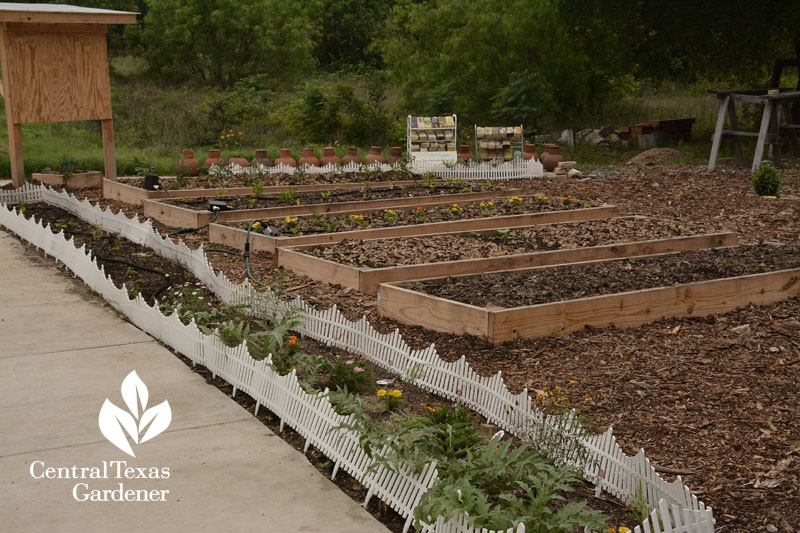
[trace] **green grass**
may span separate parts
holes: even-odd
[[[23,154],[26,176],[46,168],[56,168],[62,161],[73,160],[82,168],[85,163],[88,170],[104,170],[102,142],[99,123],[85,122],[79,123],[32,124],[22,126]],[[208,156],[209,148],[220,148],[222,157],[226,159],[239,153],[249,160],[254,159],[256,148],[265,148],[270,159],[279,157],[279,148],[290,148],[295,159],[301,158],[303,148],[314,148],[318,158],[322,155],[322,145],[256,146],[212,146],[136,147],[117,141],[115,146],[118,175],[135,175],[137,169],[153,165],[158,175],[175,175],[177,160],[181,158],[182,150],[193,150],[198,161],[202,164]],[[0,135],[0,179],[10,179],[10,164],[7,139],[7,130],[3,129]],[[336,147],[337,156],[344,157],[345,147]],[[369,150],[359,147],[359,153],[363,158]]]

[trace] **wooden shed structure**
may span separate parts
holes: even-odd
[[[106,36],[108,24],[135,24],[137,13],[51,4],[0,3],[0,66],[2,70],[2,95],[4,99],[12,179],[14,186],[20,186],[25,183],[21,131],[21,124],[45,122],[101,120],[106,177],[116,177],[116,169]]]

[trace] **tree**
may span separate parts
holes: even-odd
[[[382,43],[385,62],[395,81],[402,86],[405,104],[415,114],[441,114],[456,111],[466,120],[520,123],[535,127],[545,115],[567,117],[578,111],[599,93],[608,78],[596,75],[588,56],[568,38],[566,28],[559,20],[558,3],[545,0],[509,0],[499,3],[488,0],[433,0],[422,3],[404,0],[395,6],[387,23],[386,37]]]
[[[167,79],[198,81],[223,88],[232,87],[238,79],[260,74],[275,88],[284,83],[293,82],[299,75],[313,68],[311,34],[309,26],[302,16],[296,16],[292,3],[279,0],[147,0],[148,11],[145,17],[141,39],[143,54],[152,70]]]

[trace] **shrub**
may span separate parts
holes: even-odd
[[[760,196],[776,196],[782,182],[780,173],[775,167],[770,164],[762,164],[753,174],[752,181],[755,192]]]

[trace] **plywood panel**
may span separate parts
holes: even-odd
[[[102,119],[108,119],[112,117],[107,59],[106,38],[104,33],[50,33],[30,31],[6,32],[9,65],[7,75],[11,98],[14,103],[13,120],[15,124],[41,122]]]

